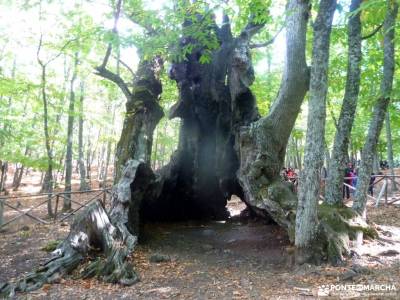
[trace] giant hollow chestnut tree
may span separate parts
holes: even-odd
[[[98,75],[116,84],[126,98],[126,111],[121,137],[116,150],[116,177],[110,210],[106,211],[99,201],[94,203],[75,219],[68,237],[56,250],[52,259],[42,267],[15,283],[0,285],[0,292],[9,293],[32,290],[69,272],[81,264],[80,273],[82,277],[96,276],[106,281],[128,285],[139,280],[127,258],[134,249],[140,234],[140,224],[145,222],[196,219],[225,219],[228,215],[225,205],[232,195],[237,195],[244,201],[251,212],[263,218],[268,218],[287,230],[289,238],[294,242],[297,197],[280,177],[289,138],[309,86],[310,72],[306,62],[306,36],[310,15],[310,0],[287,0],[284,26],[286,34],[285,60],[280,88],[268,114],[263,117],[259,116],[255,97],[250,88],[255,78],[251,52],[256,35],[264,30],[269,18],[269,1],[255,0],[246,5],[244,12],[246,24],[233,27],[232,12],[223,0],[217,7],[222,13],[221,22],[217,22],[215,11],[203,1],[177,1],[162,18],[144,8],[139,1],[118,1],[115,5],[113,36],[118,37],[118,20],[122,15],[143,29],[144,35],[136,39],[140,62],[135,73],[117,56],[115,60],[127,68],[131,77],[127,79],[110,67],[110,60],[115,58],[115,38],[109,45],[102,63],[95,69]],[[167,76],[177,84],[179,97],[167,114],[169,118],[179,118],[181,122],[178,146],[169,163],[156,172],[150,168],[153,132],[163,113],[159,102],[162,91],[160,75],[166,62],[169,66]],[[327,251],[336,236],[323,234],[319,248],[313,248],[322,257],[338,253]],[[170,15],[174,16],[175,26],[166,23]],[[148,41],[157,41],[151,48]]]

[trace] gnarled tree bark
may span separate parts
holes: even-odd
[[[232,194],[242,196],[242,191],[235,174],[239,167],[239,160],[235,147],[235,142],[237,138],[240,126],[248,125],[259,117],[255,103],[255,99],[249,88],[254,79],[254,72],[252,66],[249,44],[251,36],[262,26],[250,23],[238,37],[232,37],[228,16],[224,16],[224,25],[219,27],[215,24],[209,26],[210,34],[215,33],[220,44],[220,49],[213,51],[210,64],[200,64],[200,58],[204,49],[193,37],[183,37],[180,42],[180,48],[192,43],[194,50],[181,62],[177,62],[173,64],[169,73],[171,79],[176,80],[179,91],[179,98],[177,102],[171,109],[169,118],[179,117],[182,121],[178,148],[171,161],[161,172],[161,187],[160,196],[151,201],[145,201],[143,208],[143,218],[149,220],[175,220],[204,218],[223,219],[227,217],[226,203]]]

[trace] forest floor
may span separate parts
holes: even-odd
[[[59,284],[47,285],[36,291],[17,295],[21,299],[313,299],[327,296],[333,299],[345,298],[370,299],[400,299],[400,206],[396,205],[381,206],[376,209],[371,202],[368,211],[368,220],[373,223],[380,234],[380,238],[376,240],[365,240],[363,246],[356,251],[360,254],[355,255],[342,266],[334,267],[327,265],[315,266],[306,264],[301,266],[293,265],[293,250],[284,231],[278,226],[255,221],[190,222],[146,225],[143,239],[131,258],[141,279],[139,283],[129,287],[102,283],[96,279],[82,280],[71,277],[61,280]],[[19,278],[47,260],[50,254],[42,249],[51,241],[64,239],[69,231],[69,221],[47,225],[18,223],[0,233],[0,282]],[[240,200],[229,201],[228,208],[235,215],[244,207]],[[361,285],[365,288],[375,288],[375,290],[359,292],[354,290],[355,285]],[[153,262],[157,255],[163,258],[165,262]],[[380,285],[380,290],[376,290],[376,285]]]
[[[372,223],[385,224],[376,226],[381,235],[380,239],[373,241],[366,240],[360,252],[361,256],[350,259],[343,267],[333,267],[328,265],[316,266],[308,265],[294,266],[292,253],[285,233],[275,225],[266,225],[260,222],[225,222],[154,224],[146,226],[143,240],[131,258],[141,278],[140,282],[130,287],[125,287],[103,283],[95,279],[85,280],[69,278],[61,280],[60,284],[46,285],[39,290],[26,294],[19,294],[18,298],[25,299],[310,299],[329,295],[338,296],[341,292],[333,290],[329,291],[331,284],[334,289],[355,284],[376,284],[395,285],[396,291],[364,292],[364,296],[374,299],[400,299],[400,207],[392,205],[387,207],[370,208],[369,218]],[[19,230],[11,230],[1,233],[0,256],[0,282],[19,277],[45,261],[50,255],[42,249],[52,240],[62,240],[69,232],[69,224],[27,225]],[[160,263],[152,262],[154,255],[160,255],[167,260]],[[341,296],[357,296],[354,292],[344,291]],[[235,209],[241,204],[233,203]]]

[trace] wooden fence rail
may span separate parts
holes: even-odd
[[[369,186],[372,187],[377,186],[377,184],[383,181],[383,184],[378,194],[378,197],[375,197],[367,193],[367,197],[375,202],[375,207],[378,207],[383,196],[385,205],[394,203],[400,201],[400,197],[395,198],[388,201],[388,195],[389,179],[392,181],[398,178],[400,179],[400,175],[386,175],[384,174],[378,175],[373,175],[375,178],[374,182]],[[346,187],[355,192],[357,188],[345,182],[345,180],[351,180],[349,179],[359,178],[356,176],[354,177],[344,177],[343,187],[346,188]],[[299,177],[297,176],[290,176],[292,177],[287,177],[288,181],[292,182],[293,184],[297,185]],[[321,178],[321,185],[325,187],[326,178]],[[322,201],[326,200],[322,194],[319,196]],[[350,199],[346,199],[344,202],[345,203],[351,200]],[[297,190],[295,187],[295,193]]]
[[[107,195],[111,195],[111,188],[104,188],[102,189],[97,189],[81,191],[61,192],[36,194],[16,196],[0,196],[0,228],[4,227],[25,216],[26,216],[42,224],[48,224],[52,223],[47,219],[46,220],[34,214],[34,210],[42,206],[55,199],[55,209],[51,220],[56,223],[59,212],[58,210],[60,198],[67,199],[66,195],[69,195],[68,200],[77,205],[78,207],[70,211],[59,219],[60,222],[64,221],[74,215],[75,213],[95,200],[100,199],[104,206],[106,205]],[[25,210],[19,207],[20,203],[16,205],[10,203],[10,199],[25,199],[23,198],[38,199],[44,198],[46,199]],[[97,193],[92,197],[83,203],[77,201],[72,198],[73,195],[82,194],[90,194],[93,193]],[[19,213],[18,215],[6,221],[4,219],[4,214],[5,206]]]

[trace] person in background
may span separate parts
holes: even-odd
[[[283,167],[281,171],[281,176],[284,181],[288,181],[287,172],[287,168],[285,167]]]
[[[346,169],[345,167],[344,178],[345,176],[344,183],[347,185],[344,185],[343,190],[343,198],[349,199],[350,197],[350,190],[349,186],[353,185],[352,184],[352,179],[353,175],[352,174],[353,170],[353,166],[351,162],[350,161],[347,165]]]
[[[357,182],[357,171],[358,170],[354,169],[353,170],[351,173],[352,181],[351,186],[355,188],[356,188]],[[354,192],[357,190],[353,189],[350,192],[352,195],[356,193]]]
[[[373,191],[375,179],[376,178],[374,173],[371,173],[371,175],[368,189],[368,193],[372,196],[373,196]]]

